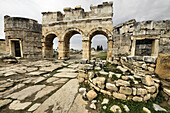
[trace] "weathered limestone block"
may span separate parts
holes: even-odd
[[[137,95],[144,96],[146,93],[147,95],[147,90],[142,88],[137,88]]]
[[[124,94],[113,92],[113,97],[114,97],[118,99],[126,100],[126,95]]]
[[[147,75],[146,76],[142,78],[142,83],[149,86],[154,85],[154,82],[151,76]]]
[[[128,87],[120,87],[120,88],[119,92],[127,95],[131,95],[132,93],[132,89]]]
[[[168,53],[166,54],[159,54],[158,57],[157,61],[156,68],[155,72],[159,75],[160,78],[166,79],[170,79],[170,70],[169,72],[170,68],[170,54]]]
[[[106,87],[108,90],[117,91],[118,91],[118,88],[114,85],[116,84],[106,83]]]
[[[116,81],[116,86],[130,86],[130,82],[129,81],[125,81],[120,79]]]
[[[113,105],[110,109],[112,112],[117,113],[115,112],[121,113],[122,113],[122,112],[121,108],[117,105]]]
[[[156,87],[155,86],[147,87],[149,86],[144,86],[147,90],[148,92],[153,93],[156,91]]]
[[[150,99],[151,98],[151,94],[146,94],[144,97],[144,101],[146,101]]]
[[[105,85],[104,85],[106,78],[104,77],[97,77],[93,79],[93,84],[94,84],[103,89],[104,89]]]
[[[134,98],[133,96],[133,101],[135,101],[142,102],[143,100],[143,98],[141,97],[135,96]]]
[[[93,90],[91,90],[86,94],[88,99],[88,100],[92,100],[97,97],[97,93]]]

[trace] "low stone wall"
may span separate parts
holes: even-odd
[[[122,71],[122,74],[114,72],[111,71],[107,72],[104,71],[100,68],[93,62],[93,65],[88,64],[89,65],[92,67],[88,69],[86,68],[80,68],[79,74],[78,79],[79,77],[79,82],[84,82],[89,84],[91,88],[92,88],[106,95],[112,96],[114,98],[124,100],[129,100],[141,102],[146,101],[152,98],[156,97],[159,91],[159,85],[160,81],[156,75],[154,74],[156,58],[143,58],[142,66],[145,63],[148,70],[152,65],[153,71],[146,70],[139,65],[137,65],[139,62],[132,65],[129,63],[132,67],[132,68],[136,66],[136,70],[131,68],[127,66],[125,66],[125,62],[127,65],[129,61],[130,63],[130,59],[133,61],[132,59],[136,59],[129,57],[129,58],[125,57],[121,57],[123,58],[120,58],[121,62],[116,68]],[[101,65],[105,65],[107,63],[100,61]],[[127,73],[131,73],[128,76]],[[83,67],[88,67],[86,63],[86,66]],[[138,68],[142,69],[139,71]],[[145,71],[141,71],[143,68],[144,70]],[[103,71],[100,71],[98,70],[102,70]],[[141,72],[140,73],[136,73],[139,72]]]

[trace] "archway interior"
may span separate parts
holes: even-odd
[[[93,57],[99,58],[103,60],[106,60],[107,58],[107,54],[108,46],[107,42],[108,40],[108,36],[105,32],[101,31],[97,31],[93,32],[90,36],[90,42],[91,40],[90,49],[91,47],[90,51],[90,55],[91,59]]]
[[[58,57],[56,55],[58,54],[54,51],[59,47],[57,47],[58,43],[58,39],[56,35],[54,34],[50,34],[46,36],[45,41],[45,57],[47,58]]]
[[[65,53],[66,51],[65,57],[70,59],[70,55],[74,56],[72,57],[71,58],[80,58],[81,57],[82,43],[82,37],[80,33],[76,31],[72,30],[74,31],[70,31],[67,33],[66,34],[64,38],[65,42],[64,40],[65,44]],[[78,54],[79,56],[76,55],[75,57],[75,54]]]

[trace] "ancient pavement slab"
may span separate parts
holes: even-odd
[[[73,104],[68,113],[88,113],[88,109],[87,111],[86,106],[88,103],[81,98],[83,97],[79,94],[78,94]]]
[[[5,91],[6,92],[0,92],[0,97],[4,97],[8,95],[16,90],[25,86],[25,84],[19,84],[10,89]]]
[[[5,83],[1,85],[0,84],[0,88],[5,88],[13,86],[14,83],[12,82],[8,82],[6,83]]]
[[[30,112],[31,112],[37,109],[41,104],[40,103],[36,103],[27,110]]]
[[[4,99],[6,100],[0,100],[0,108],[10,103],[12,100],[8,99]]]
[[[24,83],[31,83],[36,84],[46,79],[45,77],[29,77],[31,78],[27,78],[29,79],[23,82]]]
[[[38,68],[36,67],[28,67],[30,68],[26,68],[27,73],[28,72],[32,72],[38,70]]]
[[[56,81],[53,82],[53,84],[62,84],[66,83],[69,79],[67,78],[63,78],[61,79],[60,79]]]
[[[55,77],[51,77],[47,79],[46,82],[49,83],[53,82],[57,80],[58,80],[60,79]]]
[[[46,86],[44,85],[33,85],[35,86],[31,86],[24,89],[18,92],[12,94],[6,97],[10,97],[14,99],[23,100],[28,97],[37,92]]]
[[[6,73],[5,72],[4,76],[9,76],[16,75],[18,73],[14,72],[11,71]]]
[[[9,106],[9,109],[18,110],[23,110],[29,106],[32,102],[26,102],[22,103],[18,100],[13,101]]]
[[[46,95],[50,93],[60,87],[57,85],[54,86],[48,86],[39,91],[35,96],[35,97],[34,101],[45,96]]]
[[[73,102],[75,97],[78,92],[78,88],[79,86],[78,81],[77,79],[73,79],[68,82],[62,87],[46,100],[42,103],[42,105],[33,113],[42,113],[47,112],[50,108],[51,106],[52,108],[53,113],[67,113],[69,110]]]
[[[63,78],[76,78],[78,74],[79,73],[57,73],[53,75],[54,77]]]
[[[75,73],[77,70],[72,69],[68,68],[64,68],[62,69],[57,71],[57,72],[66,73]]]
[[[44,74],[47,72],[39,71],[34,71],[36,72],[31,72],[27,74],[33,76]]]

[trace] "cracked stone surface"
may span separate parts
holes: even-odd
[[[22,110],[29,106],[32,102],[26,102],[22,103],[18,100],[13,101],[10,105],[9,108],[9,109],[18,110]]]

